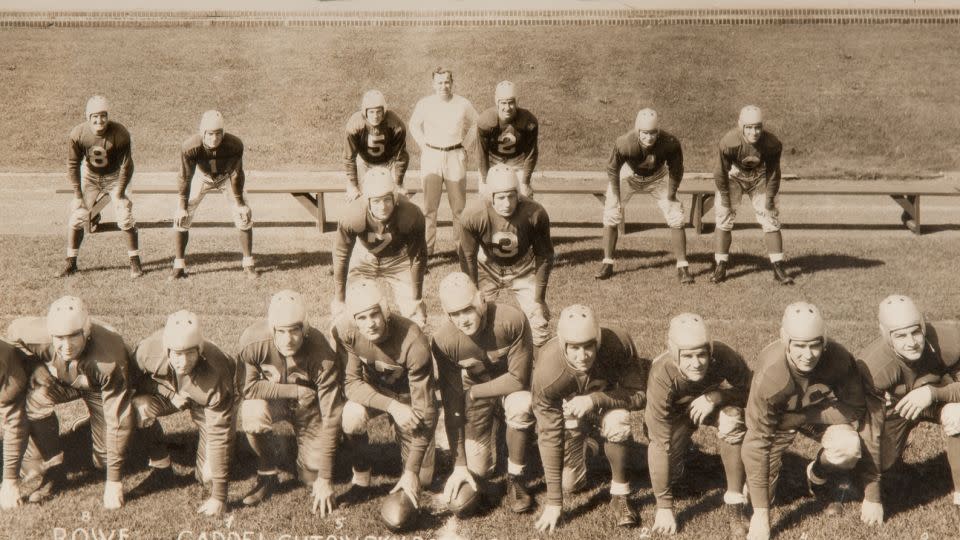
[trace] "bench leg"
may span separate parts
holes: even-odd
[[[316,201],[318,225],[318,232],[323,233],[328,232],[328,229],[326,219],[325,206],[324,193],[316,193]]]
[[[714,195],[710,194],[694,194],[692,197],[690,212],[690,217],[689,221],[691,226],[697,234],[703,234],[705,228],[703,222],[703,217],[713,206]]]
[[[901,220],[906,227],[915,234],[919,235],[922,234],[920,214],[920,195],[891,195],[891,198],[901,206],[905,210],[901,215]]]
[[[295,192],[290,194],[310,213],[310,215],[316,220],[318,229],[323,233],[323,218],[318,209],[323,207],[318,204],[321,204],[317,197],[310,193]]]

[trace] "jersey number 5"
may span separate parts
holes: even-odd
[[[519,242],[517,236],[511,232],[497,232],[492,237],[490,246],[493,253],[500,257],[507,258],[516,256],[519,250]]]
[[[376,134],[370,133],[367,138],[368,154],[374,157],[379,157],[383,155],[385,151],[385,138],[383,134]]]

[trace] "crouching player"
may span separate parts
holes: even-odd
[[[435,388],[429,342],[418,326],[410,320],[390,312],[377,283],[371,280],[358,279],[347,287],[345,310],[334,326],[333,333],[338,353],[346,357],[344,388],[347,400],[342,414],[342,428],[354,460],[351,490],[360,495],[370,483],[370,467],[363,455],[367,448],[367,424],[371,418],[384,412],[389,413],[400,449],[404,470],[392,493],[402,490],[416,508],[421,486],[431,484],[434,470],[434,451],[432,435],[436,420]]]
[[[213,343],[204,339],[199,318],[189,311],[182,310],[169,315],[165,326],[140,342],[135,352],[134,368],[137,372],[137,392],[133,399],[140,435],[149,451],[150,475],[134,490],[138,496],[169,486],[175,479],[158,418],[188,409],[198,432],[195,476],[210,496],[198,509],[198,513],[213,516],[223,514],[227,502],[229,464],[236,426],[236,413],[239,402],[237,390],[242,374],[235,362]]]
[[[855,466],[861,455],[861,447],[857,429],[865,408],[863,387],[852,355],[840,344],[826,337],[824,318],[817,307],[804,301],[786,306],[781,325],[781,338],[764,348],[759,355],[757,371],[753,379],[746,409],[747,432],[743,443],[742,454],[753,511],[748,536],[750,540],[770,538],[769,506],[775,495],[784,453],[796,437],[798,428],[827,426],[821,440],[822,448],[806,470],[809,489],[819,498],[828,500],[826,515],[836,515],[842,510],[838,498],[843,492],[845,484],[839,478]]]
[[[25,400],[28,382],[28,360],[23,352],[6,341],[0,340],[0,432],[2,436],[3,478],[0,488],[0,509],[12,509],[20,505],[21,498],[19,478],[23,454],[27,443],[29,431],[25,409]]]
[[[59,493],[64,488],[63,451],[54,406],[78,399],[83,400],[89,413],[94,467],[107,472],[102,505],[107,509],[117,509],[123,505],[122,468],[133,423],[129,370],[129,351],[121,336],[106,326],[92,321],[86,306],[78,297],[64,296],[51,303],[46,320],[39,317],[25,317],[11,322],[8,338],[18,342],[34,355],[39,364],[31,372],[27,395],[26,410],[30,425],[31,443],[24,458],[24,466],[42,460],[31,468],[43,470],[40,486],[27,496],[30,503],[39,503]]]
[[[927,322],[911,299],[901,295],[892,295],[882,301],[879,308],[879,323],[881,335],[861,353],[858,364],[863,377],[868,413],[862,433],[866,453],[859,466],[864,486],[864,499],[861,510],[861,518],[865,523],[878,525],[883,522],[884,512],[880,494],[881,474],[895,464],[905,449],[910,432],[922,421],[939,423],[944,431],[946,452],[954,484],[953,503],[960,506],[960,389],[960,323],[953,321]]]
[[[269,497],[278,485],[276,458],[274,454],[273,422],[287,419],[293,426],[297,442],[297,472],[302,483],[312,486],[313,512],[323,517],[332,511],[334,499],[331,481],[335,452],[340,430],[343,401],[340,384],[342,369],[323,333],[309,325],[307,307],[303,297],[295,291],[283,290],[272,296],[266,319],[250,325],[241,336],[238,360],[245,368],[244,398],[240,411],[241,425],[258,460],[257,484],[243,499],[243,505],[254,505]]]
[[[507,501],[512,512],[521,513],[530,510],[532,499],[521,478],[525,465],[528,434],[534,423],[529,383],[533,360],[533,347],[530,327],[523,312],[511,306],[487,303],[466,274],[457,272],[444,277],[439,288],[439,298],[448,318],[433,337],[432,349],[437,368],[451,452],[455,463],[454,469],[445,486],[444,499],[449,503],[465,481],[476,489],[475,476],[483,480],[493,472],[495,452],[494,416],[502,414],[507,425],[506,440],[508,455]]]
[[[613,327],[601,327],[592,310],[584,305],[573,305],[564,309],[559,316],[557,336],[549,341],[540,352],[532,377],[533,410],[536,417],[540,451],[547,488],[547,504],[534,526],[541,532],[554,530],[562,513],[563,491],[572,491],[585,482],[586,468],[583,459],[583,441],[589,424],[599,424],[601,437],[605,440],[604,451],[611,467],[611,505],[618,526],[636,526],[640,519],[627,500],[630,490],[627,475],[628,443],[631,437],[630,411],[643,408],[646,401],[646,381],[650,362],[639,357],[632,339],[624,330]]]
[[[644,411],[645,423],[650,441],[647,455],[652,486],[658,503],[652,532],[674,534],[677,528],[673,507],[673,486],[683,477],[687,452],[691,444],[691,436],[700,426],[708,425],[717,427],[718,444],[727,482],[727,490],[723,497],[730,524],[730,538],[743,538],[746,534],[744,485],[745,474],[741,457],[741,444],[746,431],[743,410],[750,384],[751,373],[741,355],[722,342],[712,340],[703,318],[697,314],[685,313],[671,319],[668,335],[668,349],[653,361],[647,385],[647,403]]]

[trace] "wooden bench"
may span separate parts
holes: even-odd
[[[918,235],[922,234],[920,196],[960,196],[960,185],[942,180],[797,180],[797,175],[784,175],[780,191],[783,195],[881,195],[891,197],[903,210],[901,220],[908,229]],[[325,195],[330,194],[342,194],[346,191],[340,173],[325,171],[317,173],[317,180],[289,182],[280,181],[263,184],[248,181],[245,191],[249,194],[290,194],[305,208],[316,223],[319,233],[328,232],[334,228],[326,221],[326,208]],[[603,203],[607,186],[606,173],[595,171],[580,171],[562,172],[546,171],[534,173],[532,182],[536,193],[544,195],[592,195]],[[689,212],[689,222],[698,235],[704,231],[703,217],[714,205],[715,188],[711,173],[685,173],[678,194],[692,196]],[[177,190],[175,185],[139,185],[135,183],[127,189],[131,194],[176,194]],[[405,185],[410,193],[420,193],[418,171],[409,171]],[[91,211],[91,216],[97,216],[110,200],[108,195],[103,195]],[[477,173],[469,173],[467,192],[476,193]],[[56,193],[73,193],[71,188],[57,188]]]

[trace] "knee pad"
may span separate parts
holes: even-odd
[[[243,205],[245,206],[234,206],[234,222],[237,229],[243,231],[251,230],[253,226],[252,211],[249,206]]]
[[[77,208],[72,210],[69,216],[68,223],[68,228],[75,230],[80,230],[85,228],[90,216],[89,211],[85,208]]]
[[[268,402],[266,400],[254,399],[246,399],[241,402],[239,419],[242,431],[249,433],[267,433],[272,431],[272,419],[269,410]]]
[[[535,421],[532,411],[532,394],[528,391],[518,391],[510,394],[505,397],[503,405],[506,423],[509,427],[519,430],[525,430],[533,427]]]
[[[487,445],[474,439],[468,438],[465,441],[465,449],[467,464],[469,471],[481,478],[488,476],[492,471],[494,465],[492,452],[495,451]]]
[[[732,208],[728,208],[724,207],[718,203],[715,206],[715,213],[716,229],[724,231],[732,231],[733,229],[736,217],[736,210]]]
[[[850,425],[844,424],[830,425],[823,435],[821,443],[823,447],[822,457],[823,461],[839,469],[848,470],[853,468],[861,456],[861,441],[859,435]]]
[[[369,415],[365,407],[355,402],[348,400],[344,406],[343,410],[341,423],[343,432],[348,435],[358,435],[366,432],[366,427],[369,419]]]
[[[124,198],[120,199],[115,199],[114,209],[116,214],[118,227],[122,230],[127,231],[133,229],[136,224],[132,212],[132,201],[128,198]]]
[[[781,231],[781,225],[777,213],[766,213],[762,215],[757,213],[757,220],[760,224],[762,229],[765,233]]]
[[[725,442],[735,445],[742,443],[746,430],[744,418],[744,413],[741,408],[732,406],[727,406],[722,408],[718,415],[718,437]]]
[[[601,436],[607,441],[616,443],[620,443],[628,441],[631,434],[630,419],[630,413],[625,409],[614,409],[604,414],[601,421]]]
[[[603,208],[602,223],[605,227],[615,227],[620,225],[624,220],[624,214],[622,204],[619,203],[615,206]]]
[[[943,406],[940,413],[940,420],[943,431],[946,436],[955,436],[960,435],[960,403],[948,403]]]

